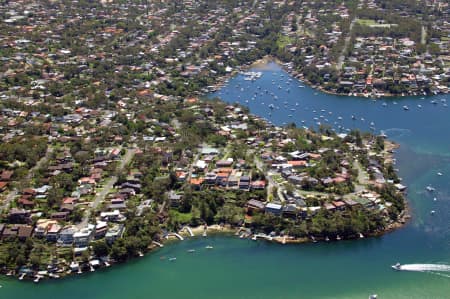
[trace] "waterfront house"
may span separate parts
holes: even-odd
[[[182,198],[182,195],[180,194],[175,193],[175,191],[174,190],[170,190],[172,191],[168,192],[168,199],[170,202],[171,207],[173,207],[175,208],[179,206],[181,202]]]
[[[263,211],[265,209],[265,205],[264,203],[260,201],[255,199],[250,199],[246,204],[247,210],[250,211]]]
[[[73,243],[75,247],[79,248],[83,248],[88,246],[93,236],[94,230],[95,225],[88,224],[88,226],[78,231],[73,234]]]
[[[108,229],[108,225],[107,222],[101,221],[97,221],[95,228],[94,238],[97,240],[97,239],[101,239],[101,238],[105,237],[106,233]]]
[[[72,244],[74,240],[74,235],[77,231],[77,230],[74,226],[70,226],[65,228],[60,231],[57,243],[62,246],[72,246]]]
[[[293,219],[297,218],[298,214],[298,212],[297,208],[295,204],[286,204],[282,209],[282,215],[287,218],[293,218]]]
[[[104,221],[111,221],[113,222],[122,221],[126,219],[120,212],[119,210],[114,210],[110,212],[104,212],[100,213],[100,218]]]
[[[122,237],[124,226],[121,224],[118,224],[114,225],[108,229],[106,235],[105,234],[105,239],[107,243],[111,244],[118,238]]]
[[[280,216],[282,212],[282,205],[277,203],[267,203],[265,207],[265,212],[268,213]]]
[[[46,236],[46,240],[50,242],[55,242],[58,240],[59,236],[59,232],[60,232],[62,227],[58,224],[57,223],[53,223],[48,226],[48,228]]]

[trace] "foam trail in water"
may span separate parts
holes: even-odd
[[[417,271],[421,272],[426,271],[448,272],[450,272],[450,265],[438,264],[406,264],[400,266],[400,270],[407,271]]]

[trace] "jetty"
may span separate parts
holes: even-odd
[[[263,239],[268,241],[272,241],[274,239],[270,236],[265,234],[259,233],[260,234],[256,234],[252,237],[253,238],[251,239],[256,241],[258,238]]]
[[[179,231],[181,232],[185,230],[188,232],[191,237],[194,237],[195,236],[192,230],[189,226],[185,226]]]
[[[183,241],[184,239],[180,234],[176,233],[169,233],[166,235],[166,239],[167,239],[172,236],[173,236],[179,239],[179,240]]]
[[[156,241],[152,241],[152,244],[154,244],[161,248],[165,246],[164,245]]]

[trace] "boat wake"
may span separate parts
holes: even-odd
[[[404,264],[406,265],[401,265],[398,270],[405,271],[424,272],[433,274],[445,277],[450,278],[450,265],[440,264]]]

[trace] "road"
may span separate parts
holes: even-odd
[[[90,205],[88,209],[85,212],[83,220],[76,226],[79,228],[83,228],[87,226],[92,211],[96,209],[101,202],[103,202],[107,195],[113,188],[118,179],[118,177],[114,175],[109,178],[100,192],[96,194],[94,201]],[[124,170],[125,166],[129,164],[134,156],[135,152],[135,149],[128,149],[125,154],[121,160],[119,165],[117,169],[119,171]]]
[[[369,179],[369,174],[365,171],[360,163],[356,160],[353,162],[353,166],[356,170],[357,168],[358,174],[357,182],[355,185],[355,193],[359,192],[365,189],[369,182],[368,177]]]
[[[351,39],[351,35],[354,25],[357,20],[357,18],[354,18],[351,23],[349,28],[349,32],[347,38],[346,36],[344,46],[338,59],[337,68],[339,70],[341,70],[345,57],[345,52],[346,52],[349,45],[349,43]]]
[[[422,45],[426,45],[426,40],[427,34],[426,29],[423,25],[421,28],[421,43]]]
[[[270,174],[267,173],[264,168],[264,163],[259,159],[255,156],[254,161],[255,165],[259,171],[265,174],[267,182],[268,182],[267,189],[267,196],[266,201],[270,201],[270,197],[273,191],[273,189],[276,185],[276,184]]]
[[[47,162],[50,156],[50,155],[53,151],[53,147],[49,146],[47,149],[46,154],[37,162],[35,166],[30,169],[24,180],[26,183],[26,185],[29,185],[30,181],[33,177],[34,172],[38,169],[45,163]],[[18,192],[19,191],[15,188],[9,192],[4,201],[0,206],[0,212],[1,214],[4,209],[7,209],[12,200],[17,196]]]

